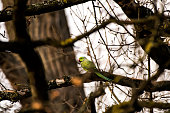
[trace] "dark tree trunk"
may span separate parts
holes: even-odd
[[[78,72],[79,74],[78,69],[76,64],[75,55],[72,47],[70,47],[62,49],[47,46],[45,47],[40,47],[36,49],[39,53],[41,57],[44,64],[46,75],[47,80],[49,80],[66,75],[76,75]],[[55,12],[49,13],[48,13],[34,17],[28,17],[28,23],[30,34],[32,38],[32,40],[38,40],[48,38],[52,38],[55,40],[63,40],[67,38],[70,36],[68,27],[65,15],[64,10],[63,10]],[[54,92],[58,92],[59,96],[56,96],[56,98],[51,98],[51,100],[53,108],[56,112],[56,113],[67,112],[75,111],[76,112],[81,105],[85,96],[84,95],[83,87],[77,88],[72,86],[66,88],[58,89],[50,91],[49,96],[52,97],[54,96]],[[13,84],[16,83],[27,84],[28,79],[27,74],[24,68],[24,65],[21,60],[17,55],[10,53],[8,54],[4,53],[0,53],[0,59],[1,67],[3,70],[7,77],[15,88],[18,89],[19,87]],[[13,40],[15,35],[14,34],[12,22],[11,21],[5,23],[10,40]],[[2,0],[4,9],[8,5],[13,5],[12,0]],[[24,100],[21,102],[24,108],[25,108],[29,106],[29,100],[28,102]],[[29,3],[35,3],[38,1],[43,1],[41,0],[30,0]],[[12,72],[7,70],[12,69]]]

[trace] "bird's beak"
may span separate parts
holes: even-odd
[[[80,64],[80,59],[78,59],[78,64]]]

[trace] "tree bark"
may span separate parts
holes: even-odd
[[[27,19],[27,23],[29,27],[28,26],[31,38],[32,36],[32,40],[36,40],[48,38],[52,38],[55,40],[63,40],[67,38],[70,36],[65,14],[63,10],[55,12],[49,13],[48,13],[34,17],[28,17]],[[61,77],[65,75],[76,75],[78,72],[79,74],[78,69],[76,64],[75,55],[72,47],[70,47],[62,49],[47,46],[45,47],[40,47],[36,49],[39,53],[42,59],[45,69],[46,77],[48,81],[57,77]],[[49,95],[51,98],[51,104],[56,113],[67,112],[76,112],[81,105],[85,96],[84,95],[83,87],[76,88],[72,86],[69,87],[60,89],[58,89],[50,91]],[[20,87],[15,85],[14,83],[28,84],[27,83],[28,79],[27,74],[24,68],[24,64],[21,60],[16,54],[10,53],[0,53],[1,61],[2,66],[1,67],[9,80],[12,84],[14,88],[19,89]],[[5,23],[10,40],[14,40],[15,38],[14,36],[13,25],[11,21]],[[9,0],[2,0],[4,9],[8,5],[12,6],[13,5],[13,1]],[[30,104],[30,100],[26,101],[26,100],[21,101],[21,102],[23,106],[23,109],[30,107],[29,102]],[[30,0],[29,2],[30,4],[42,1],[43,0]],[[58,92],[59,96],[58,94],[54,99],[55,92]],[[6,71],[9,69],[13,69],[15,71]],[[19,69],[17,68],[20,67]]]

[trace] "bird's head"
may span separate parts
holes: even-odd
[[[85,59],[88,59],[85,57],[79,57],[79,62],[81,62]]]

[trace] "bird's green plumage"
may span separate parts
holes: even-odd
[[[108,78],[103,75],[99,72],[98,71],[96,68],[94,63],[86,58],[87,57],[80,57],[79,60],[80,63],[82,68],[86,71],[94,72],[96,74],[100,77],[108,81],[110,81],[112,80]]]
[[[95,74],[96,74],[100,77],[108,81],[109,81],[113,80],[106,77],[100,73],[96,71]]]

